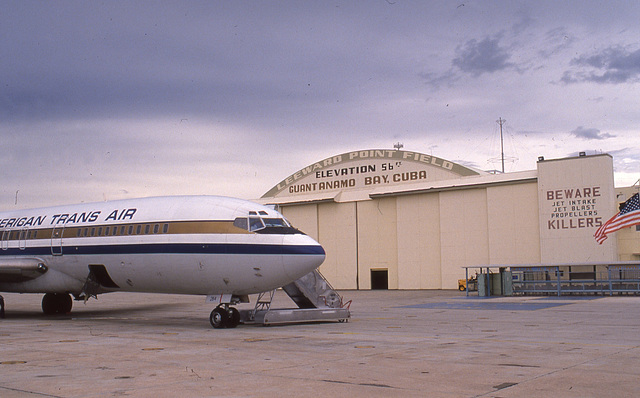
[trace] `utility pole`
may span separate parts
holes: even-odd
[[[500,117],[496,122],[499,124],[500,128],[501,149],[502,174],[503,173],[504,175],[505,170],[504,161],[504,157],[503,138],[503,128],[502,130],[503,124],[507,121]]]

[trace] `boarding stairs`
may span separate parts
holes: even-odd
[[[283,323],[321,321],[333,321],[346,322],[350,317],[350,308],[351,300],[345,303],[340,295],[321,274],[317,269],[293,282],[281,288],[294,302],[299,308],[281,309],[271,309],[271,303],[276,290],[259,294],[254,309],[241,311],[241,320],[246,323],[260,323],[264,325]]]

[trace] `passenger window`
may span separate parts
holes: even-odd
[[[105,236],[109,236],[110,234],[110,227],[108,226],[106,227],[105,228]]]
[[[169,229],[169,225],[168,224],[164,224],[163,227],[163,233],[168,233]]]
[[[156,234],[159,232],[159,226],[160,225],[156,224],[155,223],[153,233]]]
[[[128,234],[131,235],[133,234],[133,227],[134,229],[133,225],[130,225],[128,229]]]
[[[150,232],[150,225],[146,225],[145,228],[145,234],[149,234]]]

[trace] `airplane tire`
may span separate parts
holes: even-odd
[[[73,303],[72,300],[71,296],[68,294],[59,294],[59,307],[58,309],[60,314],[67,314],[71,312]]]
[[[48,294],[45,294],[42,300],[42,310],[44,314],[49,315],[55,314],[57,312],[56,309],[57,305],[56,304],[56,298],[55,294],[50,293],[46,293]]]
[[[226,328],[230,317],[229,313],[221,307],[217,307],[211,312],[210,317],[210,322],[213,328],[217,329]]]
[[[238,326],[240,322],[240,315],[239,311],[235,308],[234,309],[233,307],[229,309],[229,315],[227,327],[230,328],[234,328]]]
[[[72,308],[72,300],[70,294],[60,293],[46,293],[43,298],[42,303],[42,307],[43,313],[48,315],[59,314],[65,314],[70,312]]]

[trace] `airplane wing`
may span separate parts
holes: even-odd
[[[0,258],[0,283],[8,283],[21,282],[37,278],[46,272],[48,268],[42,259],[35,258]]]

